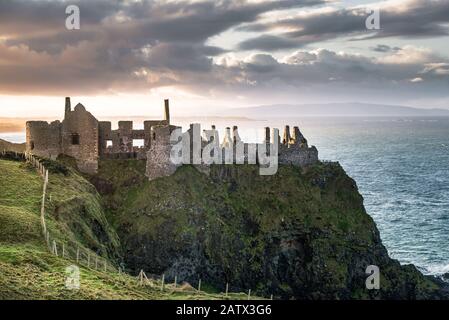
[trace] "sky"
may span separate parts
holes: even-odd
[[[163,98],[170,98],[174,115],[199,115],[228,108],[274,104],[357,102],[403,105],[425,108],[449,108],[449,0],[334,0],[245,0],[209,1],[83,0],[73,1],[51,0],[0,0],[0,117],[63,116],[64,96],[71,96],[74,103],[81,102],[96,115],[162,115]],[[66,29],[66,7],[74,4],[80,8],[80,30]],[[365,21],[375,10],[379,13],[379,29],[367,29]]]

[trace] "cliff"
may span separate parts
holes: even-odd
[[[212,166],[210,178],[190,166],[182,166],[174,175],[149,182],[143,176],[145,162],[137,161],[104,161],[100,163],[99,174],[90,178],[102,195],[108,217],[120,237],[126,266],[135,274],[142,268],[156,274],[164,273],[169,280],[175,278],[195,283],[200,279],[212,290],[221,291],[228,282],[233,290],[252,290],[261,296],[273,295],[285,299],[436,299],[449,297],[443,283],[433,278],[425,277],[412,265],[403,266],[389,257],[373,220],[366,212],[355,182],[335,163],[318,163],[306,170],[292,166],[281,166],[276,176],[259,176],[257,166]],[[378,265],[381,275],[380,290],[367,290],[365,286],[367,265]]]
[[[41,233],[39,215],[42,180],[31,167],[22,162],[0,160],[0,177],[2,182],[0,205],[0,299],[192,299],[192,292],[159,291],[158,286],[140,287],[133,276],[143,269],[149,274],[165,275],[168,283],[177,275],[178,282],[186,281],[194,285],[201,279],[204,287],[209,293],[195,293],[195,299],[216,299],[229,282],[231,292],[251,291],[258,296],[291,299],[445,299],[449,297],[446,285],[437,279],[424,276],[412,265],[403,266],[389,257],[382,243],[375,223],[366,212],[356,184],[337,163],[318,163],[305,169],[283,165],[275,176],[259,176],[257,166],[212,166],[210,176],[202,173],[192,166],[181,166],[173,176],[148,181],[145,177],[145,160],[101,161],[99,173],[93,176],[83,176],[59,162],[47,161],[46,165],[50,172],[49,198],[47,208],[47,223],[52,237],[98,253],[114,265],[125,265],[131,276],[106,273],[80,266],[83,290],[73,291],[64,289],[65,267],[75,262],[49,253]],[[377,265],[381,271],[380,290],[366,290],[367,265]],[[75,161],[67,159],[59,159],[67,164]],[[232,298],[245,298],[242,294]]]

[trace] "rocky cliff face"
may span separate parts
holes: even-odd
[[[233,290],[251,290],[260,295],[300,299],[419,299],[448,297],[443,284],[420,274],[414,266],[403,266],[388,257],[375,224],[363,207],[363,201],[355,183],[338,164],[317,164],[305,170],[291,166],[281,166],[276,176],[259,176],[257,166],[212,166],[210,177],[200,173],[192,166],[183,166],[172,176],[149,182],[139,176],[144,170],[144,162],[123,162],[106,162],[100,165],[100,173],[93,180],[103,194],[110,218],[118,232],[124,251],[124,261],[129,269],[136,273],[141,269],[154,274],[165,274],[168,280],[175,278],[195,283],[201,278],[203,283],[222,291],[228,282]],[[378,265],[381,275],[380,290],[367,290],[365,285],[367,265]]]

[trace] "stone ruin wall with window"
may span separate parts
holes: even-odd
[[[44,158],[56,159],[60,155],[66,155],[76,159],[78,167],[82,172],[91,173],[97,173],[99,159],[146,159],[152,143],[155,139],[155,133],[153,128],[160,126],[169,126],[169,101],[165,100],[165,119],[161,120],[144,121],[144,129],[140,130],[133,129],[133,121],[120,121],[117,130],[112,130],[111,122],[99,121],[81,104],[77,104],[72,111],[70,98],[66,98],[65,109],[65,116],[63,122],[55,121],[50,123],[43,121],[29,121],[26,125],[26,151]],[[138,146],[135,142],[141,142]]]

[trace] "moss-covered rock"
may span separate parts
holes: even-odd
[[[156,274],[165,273],[168,279],[175,278],[195,283],[200,278],[210,286],[222,290],[228,282],[233,290],[251,289],[260,295],[302,299],[418,299],[447,297],[441,283],[418,272],[414,266],[401,266],[397,261],[390,259],[382,243],[374,221],[366,212],[355,182],[335,163],[320,163],[306,170],[291,166],[281,166],[275,176],[259,176],[257,166],[212,166],[210,176],[204,175],[191,166],[182,166],[174,175],[149,182],[142,178],[144,161],[105,161],[100,164],[100,173],[91,179],[103,193],[104,204],[121,240],[127,267],[134,272],[143,269]],[[378,265],[381,273],[380,290],[367,290],[365,285],[367,265]]]

